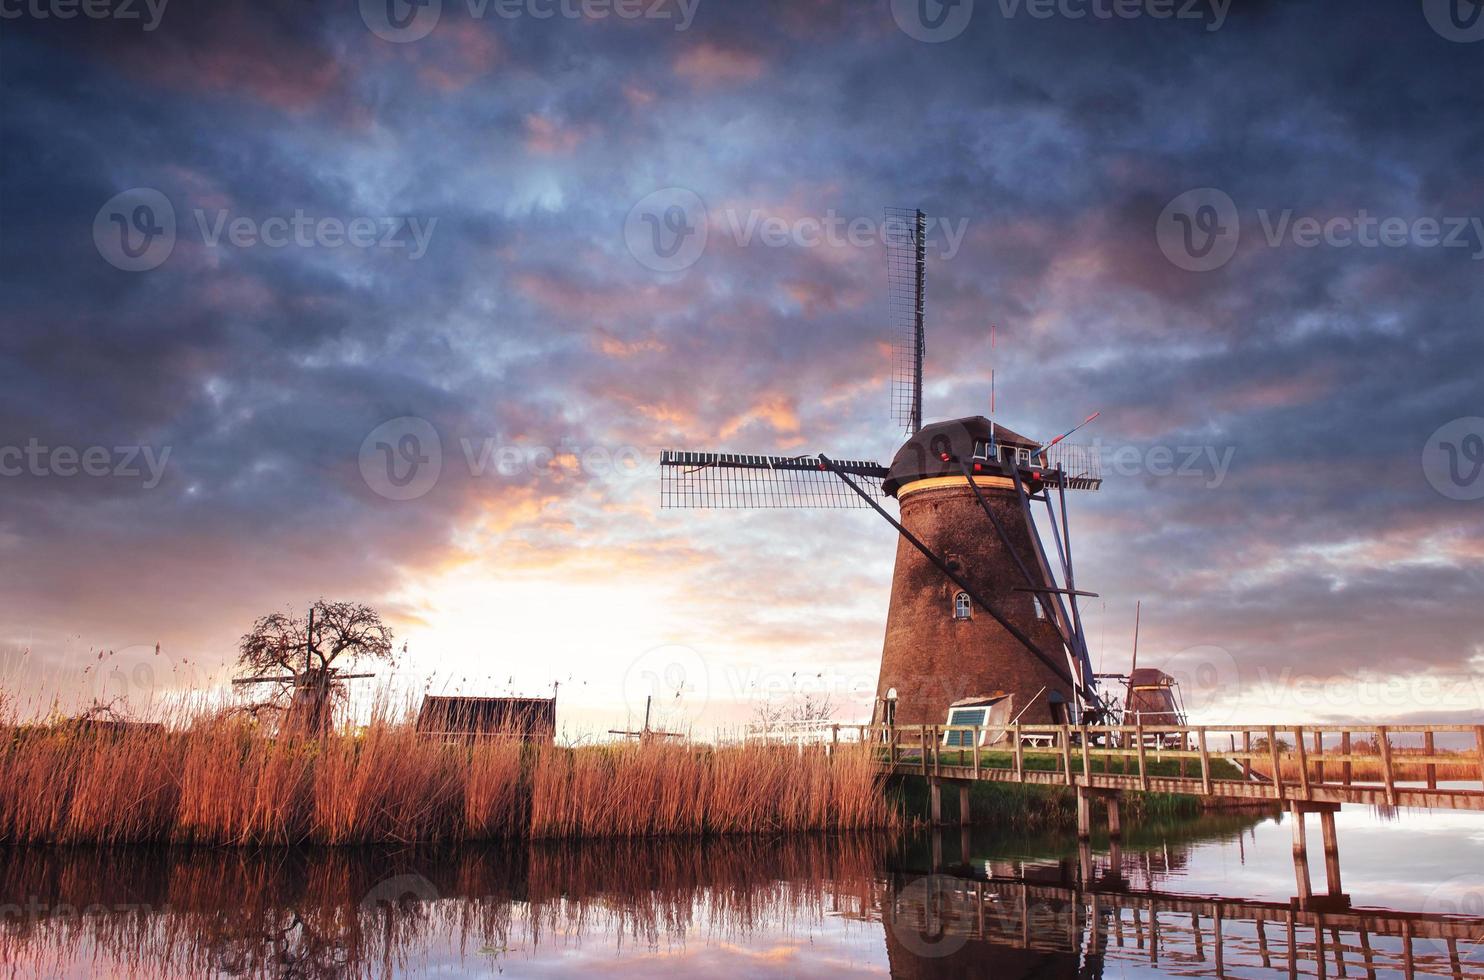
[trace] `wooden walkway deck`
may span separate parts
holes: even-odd
[[[1270,800],[1285,806],[1327,809],[1344,803],[1484,811],[1484,725],[1224,727],[1206,726],[934,726],[836,726],[833,737],[838,742],[841,730],[880,747],[883,767],[890,773],[951,781],[987,781],[1074,787],[1099,793],[1156,792],[1238,800]]]

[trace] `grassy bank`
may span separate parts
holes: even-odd
[[[694,744],[629,743],[571,748],[502,741],[453,744],[419,738],[408,723],[381,719],[365,730],[313,740],[273,739],[238,719],[213,719],[175,728],[92,730],[75,725],[6,727],[0,745],[0,843],[175,843],[221,845],[350,844],[477,841],[517,838],[567,840],[891,828],[898,820],[881,791],[882,780],[867,752],[843,749],[834,756],[759,745],[712,748]]]
[[[973,823],[992,826],[1016,833],[1073,832],[1076,827],[1076,793],[1068,787],[1007,783],[982,782],[970,785],[970,812]],[[1188,795],[1128,793],[1122,798],[1121,815],[1125,825],[1155,819],[1191,819],[1204,813],[1199,798]],[[929,794],[927,780],[909,777],[897,780],[892,789],[893,804],[910,820],[926,822],[929,817]],[[956,789],[945,792],[945,818],[952,822],[958,820],[958,797]],[[1102,803],[1094,802],[1095,809],[1101,809]]]

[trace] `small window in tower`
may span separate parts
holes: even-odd
[[[969,595],[965,592],[959,591],[954,598],[953,615],[956,620],[968,620],[971,616],[971,601]]]
[[[1031,454],[1029,449],[1021,448],[1016,450],[1017,460],[1020,465],[1030,465]]]
[[[988,442],[981,440],[975,440],[973,450],[973,459],[978,460],[988,459]]]
[[[1032,603],[1035,614],[1035,618],[1039,621],[1045,621],[1047,618],[1045,608],[1043,602],[1037,597],[1033,595],[1032,599]]]

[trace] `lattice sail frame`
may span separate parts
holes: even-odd
[[[766,456],[666,450],[660,458],[660,505],[666,509],[867,509],[870,505],[833,473],[823,468],[817,456]],[[877,462],[858,461],[834,461],[836,466],[876,500],[887,499],[881,487],[888,469]]]
[[[893,421],[902,426],[907,435],[913,435],[922,428],[922,369],[925,352],[925,250],[926,219],[922,210],[890,208],[886,210],[883,230],[887,261],[889,326],[892,339],[892,370],[891,393]]]

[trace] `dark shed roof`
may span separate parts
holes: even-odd
[[[551,741],[555,735],[555,698],[502,698],[447,696],[425,696],[416,723],[417,733],[439,736],[469,738],[480,736],[501,736]]]

